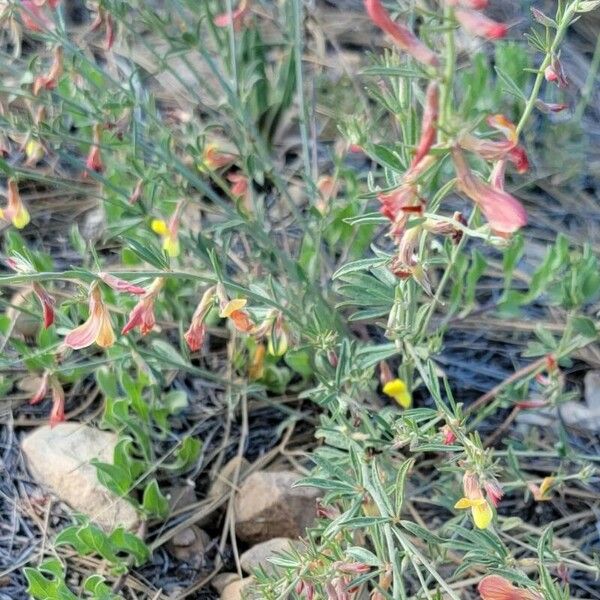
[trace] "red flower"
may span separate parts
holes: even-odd
[[[57,379],[53,376],[51,385],[52,389],[52,402],[53,400],[49,423],[51,428],[61,422],[65,422],[65,414],[64,410],[65,398],[64,391],[61,385]]]
[[[451,150],[457,176],[459,189],[479,206],[489,223],[492,230],[500,235],[510,234],[527,224],[527,214],[521,203],[515,198],[503,190],[491,186],[472,173],[461,151],[456,147]]]
[[[550,113],[556,113],[561,112],[566,109],[567,109],[569,105],[565,103],[547,103],[543,101],[538,99],[535,103],[536,108],[542,112],[547,114]]]
[[[33,405],[37,404],[43,400],[47,394],[48,388],[49,377],[50,373],[46,370],[43,375],[40,381],[40,385],[34,394],[30,399],[29,404]]]
[[[54,297],[49,294],[41,284],[37,283],[33,283],[32,288],[36,296],[42,305],[44,326],[46,329],[52,325],[54,321],[55,315],[54,307],[55,303]]]
[[[446,425],[441,428],[441,432],[443,436],[443,444],[446,445],[452,445],[456,440],[456,436],[451,428],[447,425]]]
[[[470,9],[479,10],[486,8],[488,5],[488,0],[446,0],[446,4],[450,6],[460,6],[465,7]]]
[[[431,81],[427,88],[421,130],[421,135],[414,158],[411,165],[417,165],[429,152],[435,140],[436,134],[436,123],[439,112],[439,91],[437,82]]]
[[[32,92],[35,97],[41,89],[50,90],[55,89],[63,72],[63,54],[62,47],[59,46],[54,49],[54,60],[47,74],[36,77],[32,87]]]
[[[206,333],[206,326],[204,322],[214,302],[215,292],[215,287],[211,286],[203,295],[192,317],[191,323],[187,331],[184,336],[186,342],[191,351],[196,351],[200,350],[203,344]]]
[[[237,8],[231,12],[227,12],[217,15],[213,20],[214,25],[218,27],[228,27],[231,23],[235,31],[239,31],[243,26],[246,15],[250,12],[250,0],[241,0]]]
[[[481,580],[478,586],[478,590],[482,600],[543,600],[542,596],[536,592],[516,587],[506,579],[497,575],[490,575]]]
[[[41,4],[33,0],[21,0],[21,6],[20,15],[24,26],[31,31],[36,32],[41,32],[45,30],[51,29],[55,26],[45,11],[44,12],[43,1]],[[57,6],[58,2],[52,1],[47,3],[52,10]]]
[[[545,69],[544,73],[545,79],[549,82],[555,83],[559,88],[564,88],[568,86],[568,81],[560,61],[557,57],[553,57],[550,65]]]
[[[128,320],[122,330],[122,334],[126,334],[136,327],[139,327],[142,335],[148,334],[154,327],[156,323],[154,312],[154,302],[164,283],[163,278],[156,278],[138,302],[131,312]]]
[[[495,507],[497,507],[504,494],[504,493],[499,483],[495,480],[489,480],[484,482],[484,488],[486,492],[488,499],[493,505]]]
[[[405,25],[396,23],[392,20],[382,4],[380,0],[364,0],[364,4],[367,12],[373,23],[390,36],[400,48],[409,54],[416,60],[426,65],[437,67],[439,64],[439,58],[435,53],[416,37],[414,33]]]
[[[146,293],[145,289],[106,272],[99,272],[98,276],[103,282],[116,291],[129,293],[137,295],[141,295]]]
[[[93,126],[93,142],[90,148],[86,162],[86,173],[90,171],[98,172],[102,172],[104,168],[101,156],[100,144],[101,129],[99,123]]]
[[[464,29],[470,33],[477,36],[492,40],[504,38],[506,36],[508,29],[506,25],[492,20],[481,13],[467,8],[460,7],[455,10],[455,16]]]

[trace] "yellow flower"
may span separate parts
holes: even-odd
[[[178,256],[180,253],[180,246],[177,234],[177,228],[169,225],[162,219],[152,219],[151,226],[152,230],[163,238],[163,242],[162,247],[169,256],[173,258]]]
[[[247,303],[247,299],[238,298],[230,300],[222,307],[219,316],[222,318],[227,318],[232,316],[235,312],[240,310],[244,308]]]
[[[403,408],[406,409],[410,408],[412,401],[411,395],[407,388],[406,383],[402,380],[398,378],[388,381],[383,387],[383,393],[392,398]]]
[[[482,529],[486,529],[491,524],[493,517],[493,512],[489,504],[486,499],[482,497],[473,499],[463,497],[454,506],[455,509],[465,509],[470,508],[473,520],[477,528]]]

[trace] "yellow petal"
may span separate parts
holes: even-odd
[[[151,223],[151,229],[159,235],[166,235],[168,232],[168,228],[167,224],[164,220],[160,219],[153,219]]]
[[[103,348],[109,347],[113,345],[115,341],[115,335],[108,315],[104,314],[102,317],[102,323],[100,327],[96,341],[97,345]]]
[[[493,517],[493,512],[488,502],[484,499],[481,499],[474,502],[471,508],[473,520],[477,528],[482,529],[486,529],[491,524]]]
[[[238,298],[240,299],[232,299],[224,306],[220,312],[220,318],[226,318],[230,317],[233,313],[242,309],[247,305],[247,299]]]
[[[469,508],[473,505],[473,501],[467,498],[460,498],[454,506],[455,509],[465,509]]]
[[[386,383],[383,387],[383,393],[392,398],[402,407],[406,409],[410,407],[412,402],[411,394],[409,393],[403,380],[396,378]]]
[[[169,256],[173,258],[178,256],[180,253],[180,245],[177,237],[173,237],[167,234],[164,239],[163,244],[163,248]]]
[[[30,221],[30,216],[27,210],[23,207],[21,207],[12,219],[13,224],[16,228],[21,229],[25,227]]]
[[[555,477],[545,477],[540,485],[539,489],[539,493],[541,498],[545,498],[549,496],[549,492],[555,481]]]

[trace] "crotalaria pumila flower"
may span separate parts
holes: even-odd
[[[64,391],[59,381],[54,377],[52,377],[51,387],[52,391],[52,402],[53,402],[51,410],[49,424],[51,428],[61,422],[65,422],[65,411],[64,413],[65,398]]]
[[[156,278],[145,292],[131,312],[128,320],[122,330],[122,334],[126,334],[136,327],[139,327],[141,334],[146,335],[153,329],[156,323],[154,312],[154,303],[158,295],[164,284],[164,278]]]
[[[250,11],[250,0],[240,0],[240,1],[236,9],[231,12],[225,12],[218,15],[213,19],[214,25],[218,27],[228,27],[231,23],[235,31],[239,31],[243,26],[246,15],[248,15]]]
[[[222,318],[226,318],[230,320],[238,331],[246,333],[250,332],[255,327],[248,314],[244,309],[248,301],[243,298],[229,299],[223,285],[218,283],[216,291],[218,297],[220,310],[219,315]]]
[[[498,506],[504,494],[504,493],[499,483],[495,479],[491,479],[484,482],[484,488],[488,499],[494,507]]]
[[[30,215],[21,199],[16,180],[11,177],[8,181],[7,202],[7,206],[3,209],[0,208],[0,219],[11,222],[18,230],[23,228],[30,222]]]
[[[202,172],[209,172],[231,164],[235,160],[235,156],[221,151],[217,143],[209,143],[204,146],[201,161],[197,168]]]
[[[417,165],[429,152],[435,140],[436,134],[436,122],[438,118],[439,110],[439,90],[437,82],[431,81],[427,88],[421,128],[421,136],[411,165]]]
[[[180,246],[178,234],[180,214],[183,207],[183,203],[179,202],[174,213],[169,220],[168,223],[161,219],[153,219],[151,223],[151,227],[154,232],[161,236],[163,241],[162,246],[167,255],[174,258],[180,255]]]
[[[510,235],[527,224],[527,214],[522,204],[514,197],[502,189],[494,187],[486,183],[473,173],[469,167],[461,151],[457,148],[452,148],[452,157],[456,170],[459,189],[468,197],[477,204],[486,218],[492,231],[500,235]]]
[[[63,72],[63,52],[62,47],[59,46],[54,49],[54,57],[53,62],[47,74],[38,76],[34,81],[32,89],[33,95],[37,95],[41,89],[47,90],[51,90],[55,89]]]
[[[542,112],[546,114],[553,113],[558,113],[563,111],[569,107],[569,105],[565,103],[547,103],[539,99],[535,103],[536,108]]]
[[[214,303],[215,293],[216,287],[212,286],[204,293],[194,313],[189,327],[184,336],[186,342],[191,351],[196,351],[200,350],[203,344],[206,333],[205,319]]]
[[[40,380],[40,383],[36,391],[29,401],[29,405],[35,405],[42,401],[45,397],[48,391],[48,386],[50,373],[47,369]]]
[[[383,386],[382,390],[385,395],[394,399],[402,408],[409,409],[412,403],[412,398],[406,384],[402,379],[394,378],[389,381]]]
[[[445,0],[447,5],[455,7],[460,6],[471,9],[476,10],[480,10],[486,8],[488,5],[488,0]]]
[[[463,490],[465,495],[455,504],[454,508],[459,509],[470,509],[473,521],[476,527],[480,529],[485,529],[491,524],[493,517],[493,512],[488,502],[484,497],[479,485],[479,481],[476,474],[468,471],[464,473],[463,482]]]
[[[526,152],[518,143],[518,136],[516,126],[503,115],[493,115],[487,118],[487,122],[490,126],[499,131],[507,138],[503,140],[497,140],[481,139],[469,133],[463,133],[458,138],[458,144],[464,149],[476,154],[485,160],[490,161],[495,161],[507,158],[513,163],[519,173],[523,173],[527,171],[529,167],[529,163]]]
[[[41,3],[34,0],[20,0],[21,7],[20,14],[24,26],[31,31],[36,32],[40,32],[54,28],[54,24],[48,15],[47,11],[44,7],[44,2]],[[50,9],[55,9],[59,2],[50,1],[46,3]]]
[[[435,67],[439,65],[439,57],[415,35],[406,25],[394,22],[389,15],[383,6],[380,0],[364,0],[364,4],[367,12],[373,23],[381,29],[391,37],[399,48],[411,55],[414,59],[426,65]]]
[[[507,34],[508,28],[505,24],[494,21],[478,11],[462,7],[458,7],[455,11],[456,18],[464,29],[471,34],[491,40],[504,38]]]
[[[105,169],[102,160],[100,147],[101,139],[101,127],[98,123],[93,126],[93,141],[88,153],[86,161],[86,173],[90,171],[101,172]]]
[[[90,288],[88,301],[89,305],[89,315],[87,320],[81,325],[69,332],[65,339],[65,344],[72,349],[79,349],[86,348],[94,343],[103,348],[111,347],[115,341],[115,335],[113,331],[108,310],[103,301],[100,288],[97,282],[93,282]]]
[[[141,295],[145,293],[145,289],[120,278],[106,272],[99,272],[98,277],[106,284],[117,292],[123,292],[137,295]]]
[[[442,437],[442,443],[445,445],[453,445],[457,438],[453,430],[448,425],[444,425],[440,430]]]
[[[483,600],[543,600],[543,596],[536,592],[520,588],[515,586],[506,579],[498,575],[490,575],[482,579],[478,586],[478,592]]]
[[[114,22],[111,14],[103,8],[99,7],[95,18],[90,27],[90,33],[97,30],[104,25],[105,31],[104,47],[107,51],[111,50],[114,43],[115,36],[114,31]]]
[[[52,325],[54,321],[55,315],[54,307],[55,303],[54,297],[48,293],[44,287],[35,281],[32,285],[33,291],[42,306],[44,326],[46,329]]]
[[[553,57],[550,65],[548,65],[544,71],[544,74],[546,81],[554,83],[560,88],[564,88],[568,86],[568,80],[563,69],[562,63],[557,57]]]

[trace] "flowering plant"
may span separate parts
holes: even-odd
[[[91,385],[102,401],[104,425],[120,433],[113,464],[96,463],[103,484],[135,505],[144,522],[132,560],[112,560],[125,541],[128,553],[136,543],[80,523],[57,539],[84,554],[95,553],[112,565],[113,586],[88,578],[83,589],[105,599],[125,586],[123,575],[151,557],[179,527],[154,474],[158,468],[174,477],[206,461],[193,419],[202,406],[193,397],[212,398],[227,412],[227,437],[238,409],[245,438],[249,403],[274,405],[293,422],[285,398],[310,399],[318,413],[320,445],[306,457],[314,464],[304,483],[322,489],[318,519],[301,550],[277,557],[278,572],[257,573],[255,591],[260,598],[459,598],[467,585],[484,600],[569,598],[568,570],[596,575],[597,563],[570,545],[553,545],[553,529],[509,516],[506,501],[545,503],[568,481],[590,482],[595,457],[562,444],[542,476],[526,462],[540,452],[521,439],[503,445],[503,436],[521,411],[557,407],[571,398],[563,372],[571,356],[599,339],[590,307],[600,291],[597,259],[591,249],[559,236],[529,273],[520,272],[528,223],[537,227],[518,190],[537,167],[529,126],[533,117],[548,120],[569,110],[564,95],[571,78],[560,51],[569,27],[599,2],[560,0],[552,16],[534,8],[529,51],[507,41],[512,27],[489,17],[500,4],[483,0],[432,0],[413,4],[364,0],[361,24],[381,46],[361,72],[356,104],[331,86],[321,93],[317,68],[307,57],[320,38],[307,35],[314,16],[300,0],[273,3],[170,0],[162,7],[112,0],[89,4],[82,38],[60,1],[23,0],[0,7],[2,30],[14,52],[6,62],[8,89],[0,91],[0,165],[6,188],[3,288],[11,291],[17,311],[2,321],[4,363],[37,379],[29,404],[53,426],[80,413],[78,385]],[[447,338],[477,312],[497,321],[548,298],[561,320],[557,335],[538,327],[525,352],[533,360],[474,399],[457,386],[445,362]],[[31,568],[26,573],[33,597],[70,597],[63,566],[52,563],[53,581]],[[68,220],[68,243],[61,231],[58,244],[40,225]],[[322,102],[341,133],[328,140],[319,109]],[[99,231],[72,214],[88,203]],[[20,328],[19,311],[34,318],[30,331]],[[222,425],[214,422],[204,431],[209,443]],[[67,205],[49,206],[55,191]],[[186,595],[193,594],[199,582],[188,582]],[[485,419],[495,419],[497,429],[491,434]],[[84,544],[91,534],[103,544]]]

